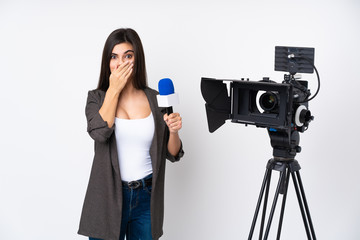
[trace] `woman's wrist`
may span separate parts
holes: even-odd
[[[170,131],[170,135],[173,137],[179,137],[179,135],[178,130],[174,131]]]
[[[116,89],[110,86],[107,91],[106,94],[109,94],[109,96],[113,96],[115,97],[119,95],[121,91],[122,90]]]

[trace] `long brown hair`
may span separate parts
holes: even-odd
[[[143,89],[147,87],[147,77],[146,72],[145,59],[143,47],[139,36],[136,31],[130,28],[119,28],[121,29],[114,30],[108,37],[105,43],[103,51],[100,75],[98,84],[97,89],[107,91],[109,84],[109,78],[111,73],[110,68],[110,62],[113,49],[115,45],[122,43],[128,43],[132,44],[134,50],[135,58],[133,76],[133,86],[137,89]]]

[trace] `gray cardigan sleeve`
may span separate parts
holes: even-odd
[[[87,130],[89,134],[95,141],[102,142],[106,142],[110,137],[114,130],[114,124],[110,129],[108,126],[107,122],[103,120],[100,114],[99,113],[99,109],[101,108],[103,101],[104,96],[100,95],[100,91],[89,91],[86,105],[85,112],[87,120]]]
[[[176,162],[180,160],[183,156],[184,154],[182,142],[181,141],[181,145],[178,153],[176,156],[171,155],[167,149],[166,152],[166,158],[172,162]]]

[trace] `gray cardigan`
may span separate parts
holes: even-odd
[[[87,127],[88,134],[95,140],[95,153],[87,190],[83,206],[78,234],[106,240],[119,240],[122,212],[122,186],[117,152],[116,141],[114,130],[115,126],[109,128],[107,124],[101,117],[99,112],[104,100],[105,92],[100,90],[89,91],[86,107]],[[178,156],[172,156],[167,150],[167,144],[169,136],[169,131],[163,119],[162,109],[157,106],[156,96],[158,92],[147,87],[144,91],[148,99],[155,123],[155,132],[150,149],[150,155],[152,160],[153,174],[151,202],[151,215],[152,235],[154,240],[158,239],[163,234],[164,198],[165,162],[166,158],[173,162],[178,161],[184,154],[181,146]]]

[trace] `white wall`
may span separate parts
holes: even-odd
[[[167,165],[165,232],[163,240],[204,239],[246,239],[248,234],[266,164],[272,153],[266,130],[250,126],[228,123],[213,134],[208,132],[203,98],[200,91],[200,80],[202,76],[235,79],[248,76],[251,80],[260,80],[264,75],[281,82],[283,73],[274,71],[274,47],[279,45],[315,47],[315,63],[320,73],[322,84],[320,94],[309,105],[315,118],[308,131],[301,135],[302,152],[296,156],[302,167],[301,173],[318,239],[359,239],[360,203],[358,143],[360,131],[357,123],[360,117],[358,103],[359,82],[360,2],[355,0],[324,1],[176,1],[41,1],[1,0],[0,5],[0,104],[1,109],[0,168],[0,239],[12,240],[25,239],[87,239],[76,234],[83,200],[92,163],[93,141],[87,136],[84,109],[88,90],[96,87],[99,73],[102,49],[109,32],[120,27],[132,27],[139,33],[144,45],[150,86],[156,89],[158,80],[164,77],[172,78],[181,97],[181,105],[174,108],[183,115],[183,128],[181,132],[186,154],[181,163]],[[283,229],[284,239],[306,239],[305,233],[293,188],[290,184]],[[315,74],[305,75],[314,93],[317,87]]]

